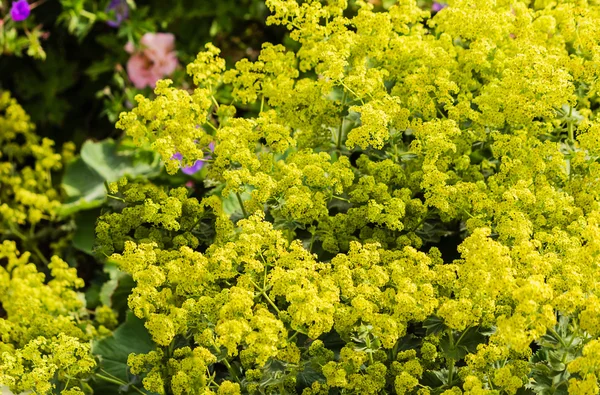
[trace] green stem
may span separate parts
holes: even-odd
[[[397,340],[393,347],[391,351],[392,354],[390,359],[395,361],[398,353],[398,348],[400,344],[400,340],[401,339]]]
[[[315,233],[312,233],[312,234],[309,247],[309,252],[313,253],[312,252],[312,250],[314,243],[316,235],[316,231]]]
[[[448,358],[448,387],[451,388],[452,386],[453,377],[454,373],[455,360],[452,358]],[[453,333],[451,329],[449,329],[448,332],[450,346],[450,350],[454,348],[454,340]]]
[[[237,192],[236,191],[236,196],[240,206],[243,214],[246,219],[248,216],[248,215],[243,204],[243,201],[239,193]]]
[[[287,339],[287,342],[290,342],[295,339],[300,332],[299,331],[295,331],[295,333]]]
[[[573,123],[570,121],[568,124],[568,137],[571,143],[574,143],[574,132]]]
[[[218,129],[209,121],[205,123],[207,124],[206,125],[210,126],[214,131],[218,132]]]
[[[373,358],[371,346],[371,340],[369,335],[367,334],[365,341],[368,351],[369,358],[370,364],[373,364]]]
[[[127,385],[129,384],[124,381],[119,379],[111,375],[110,374],[111,377],[98,373],[96,373],[95,376],[101,379],[114,384],[123,385]],[[145,395],[147,395],[145,393],[135,386],[134,385],[130,385],[130,387],[140,394]]]
[[[219,109],[219,107],[220,107],[218,102],[216,100],[214,96],[215,95],[211,95],[211,98],[217,109]]]
[[[87,18],[92,22],[96,20],[96,16],[95,14],[83,9],[80,12],[81,15],[86,17]]]
[[[98,373],[97,372],[95,376],[105,381],[116,384],[120,385],[124,384],[119,380],[116,380]]]
[[[223,361],[222,361],[227,368],[232,377],[237,383],[241,384],[237,373],[233,368],[229,362],[228,363],[227,359],[223,359]]]
[[[571,117],[573,108],[571,107],[570,106],[569,113],[569,120],[567,123],[567,129],[569,145],[572,147],[575,143],[574,136],[573,121],[572,123]],[[569,179],[571,178],[571,159],[567,158],[566,162]]]
[[[342,106],[340,125],[338,129],[337,144],[337,150],[341,152],[341,144],[344,125],[345,119],[344,115],[343,115],[347,94],[346,90],[344,89],[341,102]]]
[[[38,248],[37,246],[32,246],[31,248],[38,258],[46,265],[50,264],[49,263],[48,259],[44,256]]]
[[[122,198],[114,195],[108,194],[107,193],[107,197],[123,202],[126,202],[125,199]]]
[[[447,116],[443,114],[443,113],[440,108],[439,109],[436,105],[436,109],[439,114],[444,118],[447,119]]]
[[[428,216],[426,213],[421,219],[413,228],[410,232],[414,232],[427,220]]]
[[[339,196],[331,195],[332,198],[342,201],[350,203],[350,200]]]
[[[25,245],[27,249],[31,249],[34,253],[44,264],[48,265],[49,261],[42,253],[37,246],[33,243],[34,241],[26,236],[13,226],[9,224],[9,227],[12,233],[22,240]]]
[[[564,342],[562,338],[554,329],[555,328],[548,328],[549,331],[558,339],[560,343],[563,347],[568,348],[568,347]]]
[[[363,99],[358,96],[354,91],[342,82],[340,80],[340,83],[342,86],[343,87],[352,94],[364,105],[364,103]]]
[[[250,280],[253,285],[254,285],[257,290],[278,313],[280,313],[280,311],[279,309],[270,298],[266,293],[264,289],[261,289],[251,278]]]
[[[461,335],[457,341],[456,344],[460,344],[460,343],[464,336],[471,327],[472,326],[468,326],[461,334]]]

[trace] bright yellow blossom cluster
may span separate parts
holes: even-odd
[[[600,46],[600,5],[587,1],[452,0],[433,17],[410,0],[401,0],[384,12],[375,12],[370,2],[358,1],[358,14],[345,13],[346,0],[267,0],[269,23],[285,26],[297,44],[294,50],[266,43],[257,61],[242,60],[227,72],[217,49],[210,44],[187,69],[198,87],[189,92],[159,81],[153,99],[138,97],[138,106],[121,116],[118,126],[141,144],[151,144],[174,174],[180,164],[171,157],[181,151],[185,166],[206,157],[205,146],[216,143],[208,165],[207,186],[221,185],[213,195],[196,200],[183,188],[167,190],[147,183],[119,186],[126,207],[103,216],[96,227],[101,250],[133,276],[136,286],[129,298],[129,307],[145,324],[158,350],[130,357],[130,365],[149,391],[164,394],[252,393],[355,394],[515,394],[519,392],[597,394],[600,366],[597,338],[600,333],[600,270],[600,139],[598,85]]]
[[[33,391],[38,394],[84,394],[83,389],[89,388],[87,381],[96,365],[95,358],[91,355],[90,340],[102,333],[109,333],[105,327],[96,328],[89,319],[84,303],[75,289],[83,287],[83,280],[77,277],[76,270],[54,255],[48,266],[52,278],[47,282],[44,274],[38,271],[33,263],[29,263],[30,252],[19,254],[13,241],[4,241],[0,246],[0,258],[5,264],[0,269],[0,304],[2,308],[2,315],[0,319],[0,383],[7,386],[14,392]]]
[[[92,339],[108,336],[116,324],[115,313],[107,306],[98,307],[94,323],[86,309],[83,293],[76,291],[84,286],[84,281],[77,276],[77,270],[55,255],[49,261],[39,247],[48,237],[48,231],[53,231],[49,225],[60,221],[55,211],[61,204],[61,194],[52,179],[52,174],[61,168],[71,158],[74,148],[71,144],[65,145],[62,155],[54,152],[53,141],[37,136],[28,115],[7,92],[0,93],[0,386],[5,386],[15,393],[31,391],[37,394],[82,394],[91,392],[88,382],[96,367],[96,358],[92,355],[91,344]],[[61,242],[50,247],[59,251]]]
[[[33,123],[20,105],[5,91],[0,91],[0,237],[19,241],[27,249],[36,253],[35,258],[45,263],[46,259],[35,246],[38,236],[35,232],[47,224],[57,220],[56,210],[61,204],[61,194],[52,178],[53,173],[61,169],[66,162],[73,156],[74,144],[65,144],[62,155],[54,151],[54,142],[46,138],[41,138],[35,134]]]

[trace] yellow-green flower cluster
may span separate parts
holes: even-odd
[[[155,100],[138,97],[138,107],[122,115],[118,125],[140,143],[150,143],[161,154],[169,172],[178,170],[172,154],[182,152],[185,166],[205,157],[205,147],[214,140],[206,185],[220,185],[219,193],[196,201],[184,190],[137,184],[120,187],[127,207],[101,218],[97,230],[102,249],[136,280],[128,305],[143,320],[159,350],[133,361],[148,390],[161,393],[177,392],[197,378],[195,390],[234,393],[245,386],[259,392],[270,385],[282,393],[303,386],[307,395],[337,391],[347,394],[381,393],[514,394],[524,389],[572,388],[573,393],[597,393],[600,374],[594,346],[600,331],[598,286],[600,247],[600,149],[597,84],[600,58],[600,5],[592,2],[453,0],[433,17],[411,0],[401,0],[384,12],[375,12],[370,2],[358,1],[359,11],[352,17],[344,0],[321,1],[269,0],[269,23],[287,26],[297,49],[265,44],[257,61],[243,60],[227,72],[217,49],[210,44],[187,69],[198,87],[191,92],[171,87],[168,80],[157,84]],[[315,363],[308,344],[317,338],[335,355]],[[192,372],[183,361],[204,354],[204,373]],[[308,367],[320,378],[301,385],[298,373]],[[222,92],[230,94],[235,103],[219,103]],[[223,371],[231,382],[221,382],[215,372]],[[239,205],[239,212],[229,215],[231,203]],[[532,355],[536,341],[542,349]]]
[[[65,162],[72,157],[73,144],[65,144],[62,155],[54,152],[54,142],[46,138],[41,138],[35,134],[33,123],[20,105],[5,91],[0,91],[0,235],[4,238],[9,238],[29,245],[34,244],[35,229],[57,219],[56,210],[61,205],[61,194],[53,182],[52,174],[62,168]],[[38,254],[36,258],[45,261]]]
[[[96,361],[91,354],[90,339],[98,333],[88,318],[81,296],[75,290],[83,286],[83,280],[77,277],[76,271],[55,255],[48,266],[52,279],[46,282],[45,275],[37,270],[34,264],[29,263],[30,252],[19,254],[13,241],[4,241],[0,246],[0,258],[5,264],[0,269],[0,303],[4,313],[0,320],[0,385],[6,385],[14,392],[33,391],[38,394],[50,394],[60,390],[65,394],[84,394],[79,388],[88,387],[86,383],[96,365]]]

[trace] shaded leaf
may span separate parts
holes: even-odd
[[[66,216],[82,210],[98,207],[106,201],[106,182],[114,182],[125,176],[134,177],[153,177],[160,174],[161,166],[158,154],[146,150],[122,149],[123,147],[130,148],[124,143],[119,145],[113,139],[107,139],[100,142],[86,141],[83,145],[80,157],[73,161],[67,166],[63,180],[62,186],[68,196],[67,200],[58,211],[60,215]]]
[[[99,296],[100,301],[105,305],[110,307],[114,310],[118,312],[120,316],[127,310],[127,301],[132,289],[135,285],[134,281],[130,275],[119,270],[115,265],[108,262],[105,266],[105,270],[109,275],[110,279],[102,285]]]
[[[436,316],[429,316],[423,323],[423,327],[427,330],[426,334],[428,335],[435,334],[439,333],[447,329],[447,327],[442,319]]]
[[[76,230],[73,237],[73,246],[78,249],[91,255],[95,240],[95,226],[97,218],[100,214],[100,210],[88,210],[77,213],[75,218]]]
[[[98,356],[100,360],[99,369],[127,383],[131,381],[132,377],[128,371],[127,362],[128,356],[132,353],[148,353],[154,349],[154,344],[144,326],[144,322],[136,317],[130,312],[128,312],[126,322],[117,328],[114,332],[112,336],[94,342],[92,350],[94,355]]]

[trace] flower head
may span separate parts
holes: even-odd
[[[183,173],[188,175],[192,175],[199,171],[204,167],[205,161],[203,160],[197,160],[192,166],[184,167],[181,168],[181,169]],[[180,161],[184,159],[181,153],[177,152],[172,157],[172,159],[175,159]],[[208,147],[212,151],[214,151],[215,146],[215,142],[211,142]],[[206,156],[206,158],[210,158],[210,156]]]
[[[128,76],[137,89],[141,89],[147,86],[154,88],[157,81],[164,77],[173,73],[178,65],[178,61],[174,50],[175,42],[175,38],[173,34],[167,33],[146,33],[142,38],[140,42],[142,49],[136,52],[131,42],[125,46],[125,50],[132,55],[128,61],[127,66]]]
[[[12,6],[10,12],[11,17],[15,22],[19,22],[25,20],[30,14],[31,10],[27,0],[19,0],[12,3]]]
[[[431,10],[434,12],[438,12],[447,7],[447,4],[434,1],[432,5],[432,6]]]
[[[124,20],[128,18],[129,14],[129,8],[125,0],[111,0],[105,11],[108,13],[114,10],[115,19],[109,20],[107,22],[108,25],[115,28],[119,27]]]

